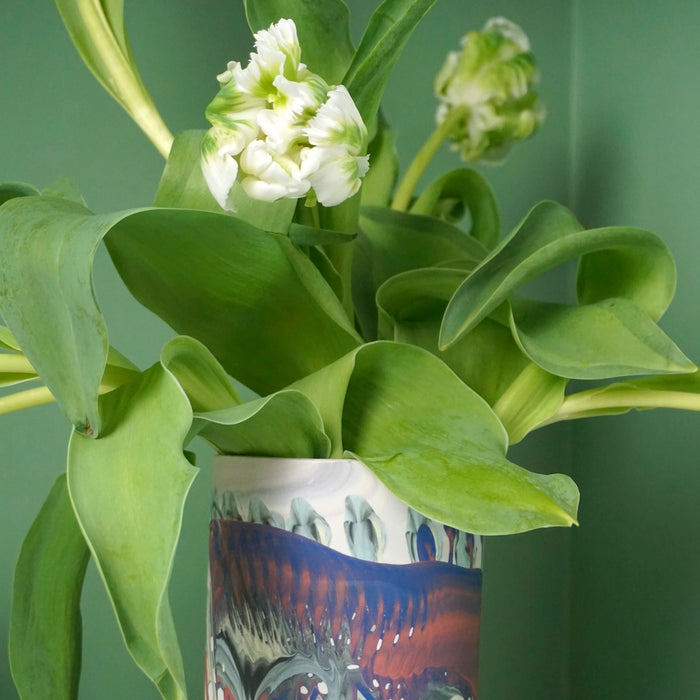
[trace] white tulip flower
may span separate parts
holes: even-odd
[[[231,189],[237,179],[249,197],[268,201],[305,196],[326,206],[333,206],[356,194],[368,167],[367,130],[349,92],[342,86],[330,86],[301,62],[301,53],[294,22],[284,19],[255,35],[255,51],[245,69],[239,62],[230,62],[218,79],[221,84],[220,91],[205,112],[212,126],[202,144],[202,170],[209,189],[221,207],[233,211]]]

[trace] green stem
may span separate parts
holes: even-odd
[[[36,370],[34,368],[24,355],[12,353],[0,353],[0,373],[23,374],[36,374]]]
[[[55,401],[55,398],[47,386],[42,386],[8,394],[0,397],[0,415],[9,413],[45,404]],[[113,390],[131,380],[138,372],[126,368],[114,365],[107,365],[101,382],[98,389],[98,394],[103,394]],[[19,360],[24,360],[24,364],[21,369],[4,369],[5,365],[0,363],[0,371],[19,373],[36,374],[35,370],[22,355],[8,356],[0,356],[0,360],[5,360],[13,357]]]
[[[466,117],[468,113],[468,107],[460,106],[449,111],[445,119],[432,133],[418,152],[403,177],[397,189],[391,208],[395,210],[406,211],[411,201],[412,196],[421,177],[427,166],[435,155],[442,144],[452,130],[455,124]]]
[[[0,397],[0,415],[5,414],[48,403],[55,401],[54,397],[47,387],[43,386]]]
[[[540,423],[535,427],[539,428],[553,423],[601,415],[621,413],[634,409],[668,408],[692,411],[700,411],[700,394],[692,392],[653,390],[641,390],[636,388],[622,386],[602,391],[595,389],[577,393],[566,397],[559,409],[549,418]]]
[[[542,420],[556,412],[561,403],[566,381],[543,370],[534,363],[529,363],[494,404],[493,409],[507,430],[511,444],[518,442]]]
[[[352,293],[352,274],[354,245],[345,243],[323,245],[324,251],[340,276],[342,284],[342,295],[340,300],[351,323],[355,323]],[[330,230],[352,233],[357,232],[359,224],[359,216],[360,194],[356,193],[353,197],[334,207],[317,207],[319,226]]]

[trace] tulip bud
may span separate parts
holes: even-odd
[[[459,150],[464,161],[473,161],[478,159],[499,160],[503,158],[514,140],[527,138],[539,127],[544,118],[544,110],[534,89],[537,74],[528,39],[520,27],[503,18],[491,18],[482,30],[469,32],[462,40],[462,50],[449,54],[435,81],[435,93],[441,103],[436,114],[437,123],[441,124],[458,109],[464,115],[457,118],[448,135],[453,142],[453,149]]]

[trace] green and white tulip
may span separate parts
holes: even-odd
[[[544,120],[544,109],[534,89],[537,73],[528,38],[519,26],[503,18],[491,18],[482,30],[469,32],[462,40],[462,49],[449,54],[435,81],[435,93],[441,103],[436,114],[438,125],[453,120],[448,136],[465,161],[474,161],[478,159],[498,160],[504,157],[513,141],[526,138],[533,134]]]
[[[244,69],[239,62],[230,62],[225,72],[218,76],[221,87],[205,114],[212,125],[202,144],[202,170],[210,191],[221,207],[233,211],[231,191],[237,180],[249,197],[265,201],[306,197],[325,206],[335,206],[359,191],[362,176],[368,171],[367,130],[349,92],[342,86],[330,86],[301,62],[301,50],[293,20],[284,19],[255,35],[255,51]]]

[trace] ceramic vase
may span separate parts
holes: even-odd
[[[212,517],[209,544],[209,607],[206,692],[208,700],[476,700],[481,579],[481,538],[432,521],[416,512],[391,493],[362,463],[354,460],[332,460],[217,457],[214,464]]]

